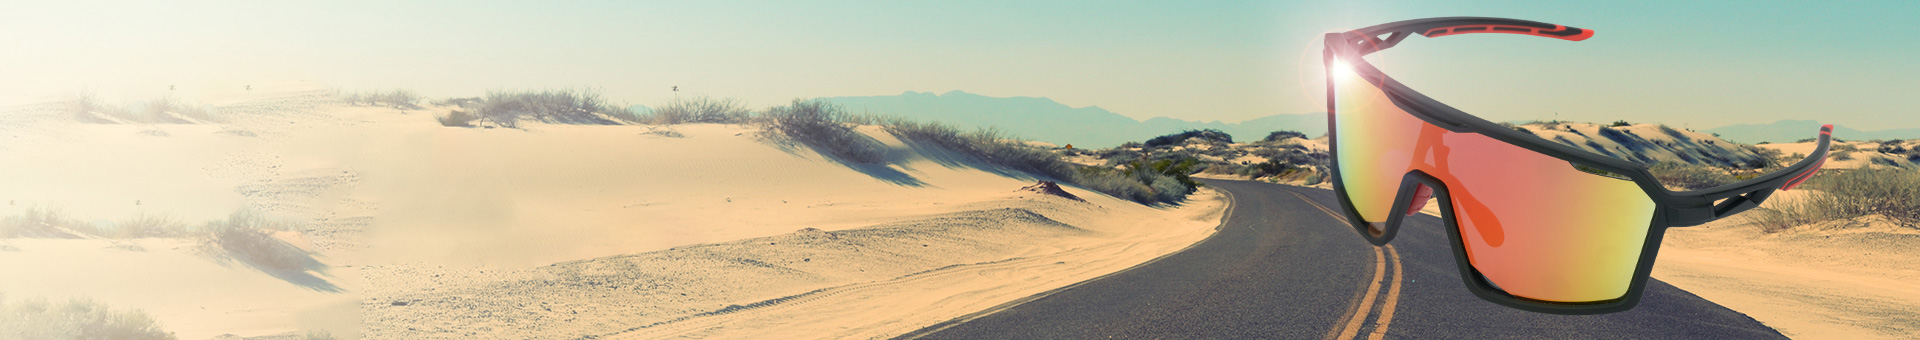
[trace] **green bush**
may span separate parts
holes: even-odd
[[[1215,129],[1202,129],[1200,130],[1189,130],[1179,133],[1160,136],[1147,140],[1144,145],[1150,147],[1166,146],[1179,144],[1193,138],[1198,138],[1203,140],[1221,143],[1233,143],[1232,138],[1229,134]]]
[[[115,310],[89,299],[73,299],[63,303],[54,304],[41,299],[7,301],[4,295],[0,295],[0,339],[177,339],[173,334],[163,331],[152,317],[139,310]]]
[[[1278,131],[1274,131],[1264,138],[1263,141],[1279,141],[1291,138],[1307,139],[1306,135],[1300,132],[1285,130]]]

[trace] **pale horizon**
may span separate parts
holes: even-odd
[[[1382,68],[1419,91],[1492,121],[1547,119],[1602,122],[1622,120],[1704,128],[1795,119],[1874,129],[1920,128],[1920,116],[1900,99],[1920,75],[1920,37],[1859,32],[1891,32],[1920,9],[1908,4],[1794,5],[1666,4],[1519,6],[1490,2],[1443,5],[1385,0],[1362,4],[1234,2],[1205,7],[1097,3],[1001,4],[780,3],[618,4],[575,2],[529,4],[403,3],[61,3],[0,5],[0,43],[19,53],[0,54],[0,74],[9,74],[0,102],[19,102],[91,91],[110,102],[147,100],[170,92],[190,102],[294,83],[349,91],[403,88],[436,98],[484,95],[489,90],[596,88],[613,101],[654,107],[678,95],[738,98],[753,108],[779,105],[797,98],[894,95],[909,91],[941,93],[957,90],[993,97],[1045,97],[1072,107],[1096,106],[1137,120],[1162,117],[1194,121],[1238,122],[1270,115],[1324,112],[1318,78],[1319,34],[1399,20],[1436,16],[1481,15],[1534,20],[1595,29],[1595,38],[1575,43],[1509,35],[1414,38],[1380,55]]]

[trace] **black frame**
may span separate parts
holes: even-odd
[[[1328,129],[1332,185],[1346,218],[1361,236],[1378,247],[1392,240],[1407,214],[1419,184],[1429,186],[1441,204],[1442,215],[1464,283],[1477,297],[1508,307],[1535,312],[1572,315],[1610,313],[1630,310],[1639,302],[1666,228],[1699,225],[1755,208],[1775,191],[1791,189],[1819,170],[1830,147],[1831,124],[1821,128],[1816,150],[1808,157],[1785,168],[1744,181],[1706,189],[1676,192],[1666,189],[1644,166],[1553,142],[1467,114],[1406,87],[1360,57],[1391,47],[1414,33],[1430,37],[1470,33],[1514,33],[1577,41],[1590,37],[1593,31],[1559,25],[1515,19],[1479,17],[1446,17],[1402,21],[1326,35],[1323,59],[1329,68],[1336,57],[1347,62],[1362,77],[1386,94],[1392,103],[1416,117],[1452,132],[1479,134],[1535,152],[1630,178],[1648,194],[1656,205],[1645,243],[1626,294],[1619,298],[1595,302],[1573,303],[1536,300],[1510,295],[1492,286],[1469,263],[1446,183],[1417,169],[1405,174],[1387,221],[1376,225],[1362,219],[1348,197],[1338,170],[1338,146],[1332,74],[1328,73]]]

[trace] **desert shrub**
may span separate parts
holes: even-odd
[[[7,217],[0,220],[0,238],[78,238],[90,235],[99,235],[98,230],[91,225],[72,218],[57,208],[49,208],[31,207],[24,210],[22,214]]]
[[[1062,160],[1059,154],[1044,149],[1006,140],[998,131],[984,128],[971,133],[964,133],[945,124],[893,120],[884,125],[889,133],[903,140],[938,147],[975,158],[990,164],[1052,178],[1090,190],[1145,204],[1178,202],[1191,192],[1191,179],[1181,180],[1165,173],[1176,173],[1182,178],[1191,173],[1193,164],[1185,164],[1186,168],[1172,168],[1172,163],[1162,165],[1158,170],[1146,162],[1126,171],[1105,167],[1078,166]],[[1142,155],[1137,151],[1116,148],[1091,152],[1106,155],[1100,157],[1108,158],[1115,153]]]
[[[50,303],[43,299],[27,299],[8,301],[4,295],[0,295],[0,339],[177,339],[170,333],[163,331],[154,319],[141,310],[115,310],[105,305],[83,298],[72,299],[62,303]]]
[[[1152,188],[1125,174],[1111,168],[1099,167],[1081,167],[1074,177],[1074,184],[1081,187],[1135,202],[1146,203],[1160,202],[1160,197],[1154,193]]]
[[[113,121],[101,118],[94,115],[96,113],[112,116],[125,116],[124,109],[102,103],[92,91],[82,91],[71,100],[66,103],[68,113],[72,114],[76,120],[86,123],[113,123]]]
[[[523,120],[532,120],[548,123],[565,124],[616,125],[625,122],[636,122],[639,118],[627,109],[611,105],[595,90],[564,90],[556,90],[511,92],[505,91],[491,91],[476,106],[473,113],[480,119],[505,127],[514,128]]]
[[[830,155],[849,162],[869,164],[879,163],[884,155],[884,148],[880,143],[858,132],[843,122],[847,116],[842,107],[822,101],[809,101],[796,99],[788,106],[771,108],[767,114],[770,124],[768,128]]]
[[[474,108],[484,101],[479,97],[454,97],[452,98],[447,98],[433,102],[434,105],[445,106],[452,106],[464,108]]]
[[[1839,161],[1845,161],[1853,159],[1852,150],[1837,150],[1832,152],[1831,153],[1832,159]]]
[[[1201,184],[1191,179],[1189,175],[1195,172],[1193,168],[1201,162],[1191,157],[1181,157],[1177,159],[1162,159],[1132,164],[1126,167],[1125,170],[1134,174],[1144,182],[1159,182],[1161,178],[1168,178],[1185,186],[1180,193],[1184,195],[1194,188],[1201,186]]]
[[[1275,176],[1300,170],[1302,168],[1296,163],[1287,161],[1283,158],[1270,158],[1265,162],[1250,165],[1241,169],[1238,174],[1251,178],[1255,178]]]
[[[1279,141],[1291,138],[1307,139],[1307,136],[1300,132],[1284,130],[1274,131],[1264,138],[1263,141]]]
[[[298,272],[313,268],[325,267],[312,257],[309,252],[273,237],[272,233],[276,231],[288,230],[291,226],[281,222],[274,221],[250,210],[241,210],[233,213],[225,220],[210,221],[202,228],[203,232],[202,236],[206,244],[221,250],[228,257],[268,270],[288,272]]]
[[[179,220],[163,215],[153,215],[142,213],[125,220],[119,221],[114,224],[114,229],[107,233],[107,236],[118,238],[174,237],[186,235],[187,231]]]
[[[1179,144],[1193,138],[1199,138],[1203,140],[1224,143],[1232,143],[1232,137],[1228,134],[1219,130],[1209,129],[1202,129],[1200,130],[1189,130],[1179,133],[1160,136],[1148,140],[1143,144],[1147,147],[1153,147],[1174,145]]]
[[[479,119],[478,116],[459,109],[449,110],[447,115],[436,116],[435,118],[441,125],[449,127],[471,127],[473,121]]]
[[[1647,168],[1661,184],[1672,190],[1698,190],[1733,183],[1737,181],[1734,177],[1723,171],[1709,166],[1697,165],[1675,162],[1662,162]]]
[[[396,89],[385,92],[376,94],[374,101],[388,105],[395,108],[416,109],[421,108],[417,105],[422,99],[420,96],[410,90],[400,89]]]
[[[1906,227],[1920,227],[1920,169],[1858,169],[1843,171],[1824,171],[1810,179],[1801,187],[1815,190],[1802,199],[1783,202],[1770,201],[1749,214],[1748,220],[1767,232],[1779,231],[1813,223],[1871,215],[1883,215]]]
[[[1611,126],[1614,127],[1622,127],[1631,126],[1632,124],[1626,121],[1622,120],[1618,120],[1618,121],[1612,123]]]
[[[184,104],[170,96],[163,96],[144,103],[137,112],[135,121],[143,123],[189,123],[191,122],[172,116],[167,113],[177,111]]]
[[[737,100],[733,99],[713,99],[706,96],[694,96],[683,99],[676,99],[656,109],[651,113],[642,117],[641,122],[656,124],[709,123],[738,124],[753,121],[753,113]]]
[[[420,109],[419,103],[425,99],[416,93],[405,89],[394,89],[385,91],[369,91],[363,92],[359,91],[340,93],[339,97],[349,105],[385,106],[400,109]]]
[[[1832,196],[1840,214],[1847,217],[1878,214],[1906,222],[1910,225],[1920,223],[1920,169],[1859,169],[1847,171],[1821,174],[1809,179],[1806,186]]]

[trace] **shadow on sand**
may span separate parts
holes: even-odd
[[[788,154],[797,157],[805,157],[798,151],[805,148],[830,161],[878,180],[896,185],[912,187],[925,187],[927,183],[908,173],[901,171],[903,169],[912,170],[906,165],[914,156],[910,150],[888,148],[878,141],[868,137],[863,136],[865,142],[883,150],[881,161],[876,163],[866,163],[854,161],[835,156],[831,151],[818,146],[783,137],[767,137],[762,140]]]
[[[212,241],[209,254],[223,264],[240,263],[284,281],[310,289],[323,292],[335,293],[345,291],[323,277],[330,267],[316,259],[313,253],[275,237],[262,230],[230,230],[216,234]]]

